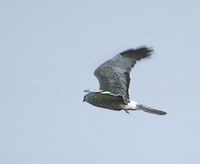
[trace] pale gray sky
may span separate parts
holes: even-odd
[[[196,164],[200,163],[200,82],[200,0],[170,0],[166,1],[150,0],[82,1],[22,0],[16,1],[12,0],[8,1],[2,0],[0,4],[0,75],[1,79],[0,92],[0,164],[95,164],[131,164],[135,163],[146,164],[186,164],[191,163]],[[167,116],[156,116],[139,111],[133,112],[129,115],[122,111],[118,112],[98,108],[82,102],[84,89],[98,89],[98,82],[93,73],[97,66],[120,52],[130,48],[135,48],[142,45],[151,46],[155,51],[150,59],[139,62],[131,74],[132,78],[130,92],[132,99],[140,103],[168,112]]]

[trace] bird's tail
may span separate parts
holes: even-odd
[[[143,110],[141,111],[147,112],[152,114],[163,115],[168,114],[166,112],[155,109],[145,106],[141,104],[137,104],[136,110]]]

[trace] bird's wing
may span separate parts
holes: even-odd
[[[104,63],[97,68],[94,73],[98,80],[100,84],[100,90],[108,91],[113,93],[122,95],[129,99],[129,94],[128,89],[129,91],[130,77],[130,72],[138,60],[145,58],[151,55],[152,49],[145,47],[139,47],[141,48],[127,50],[121,53],[109,60]]]

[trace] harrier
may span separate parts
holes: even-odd
[[[119,54],[104,63],[97,68],[94,73],[98,80],[100,85],[100,89],[98,92],[86,91],[87,92],[88,92],[84,97],[83,101],[85,101],[95,106],[99,107],[113,110],[118,111],[123,110],[129,113],[129,111],[134,110],[142,110],[142,111],[150,113],[159,115],[163,115],[167,114],[166,112],[151,108],[138,103],[134,101],[130,100],[129,94],[130,76],[131,69],[133,68],[137,61],[150,56],[153,50],[151,48],[143,47],[139,47],[141,48],[134,49],[130,49]]]

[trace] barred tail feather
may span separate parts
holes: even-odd
[[[139,110],[143,110],[141,111],[147,112],[152,114],[163,115],[168,114],[166,112],[158,110],[145,106],[141,104],[137,104],[137,109]]]

